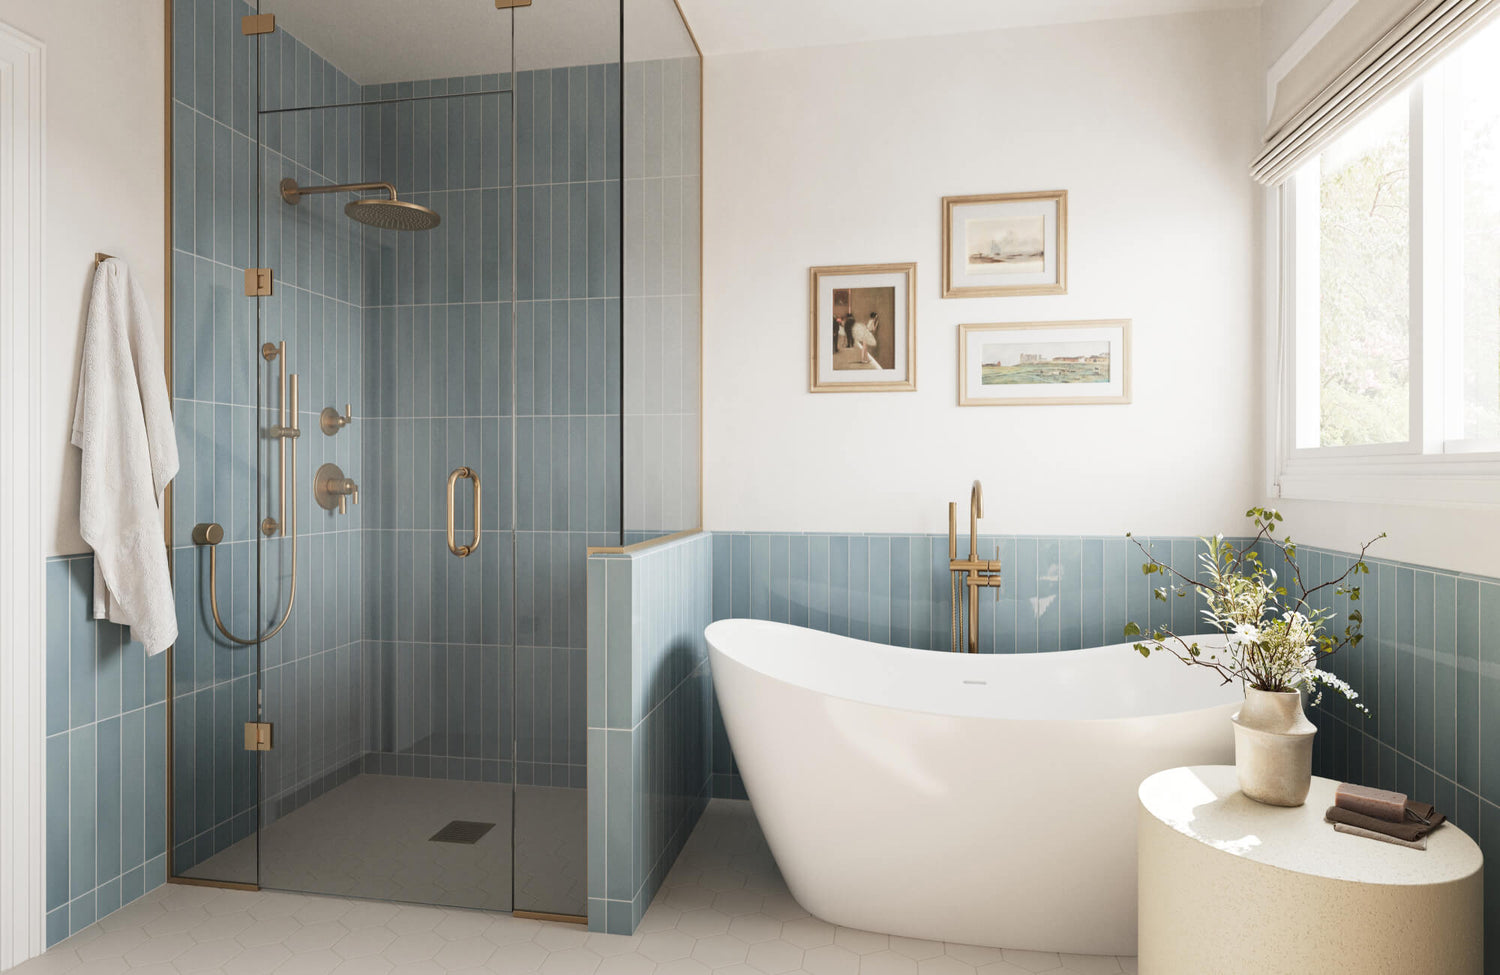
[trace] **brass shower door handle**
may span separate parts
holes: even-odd
[[[460,467],[450,473],[447,483],[447,544],[451,553],[460,558],[468,557],[479,547],[481,539],[481,481],[477,471],[467,467]],[[474,521],[471,543],[464,545],[457,544],[455,522],[455,489],[457,482],[461,477],[472,480],[473,490]]]

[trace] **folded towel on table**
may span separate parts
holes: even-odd
[[[1412,843],[1427,836],[1445,821],[1444,814],[1437,812],[1431,804],[1407,799],[1406,806],[1408,821],[1399,823],[1377,818],[1336,806],[1328,807],[1324,820],[1336,826],[1340,824]]]
[[[1373,831],[1341,823],[1333,823],[1335,831],[1419,850],[1425,850],[1427,846],[1427,840],[1425,836],[1413,841],[1409,841]]]
[[[1408,797],[1401,793],[1347,783],[1337,786],[1334,806],[1376,818],[1397,823],[1408,821],[1406,806]]]

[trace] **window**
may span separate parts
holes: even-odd
[[[1349,128],[1283,186],[1280,407],[1285,420],[1277,449],[1280,493],[1286,496],[1402,500],[1500,501],[1500,306],[1500,28],[1499,23],[1482,31],[1412,85]]]

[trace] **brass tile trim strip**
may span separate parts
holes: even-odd
[[[174,291],[173,254],[174,115],[173,104],[174,58],[173,3],[164,3],[164,94],[163,103],[164,125],[164,237],[163,260],[164,291],[163,354],[168,393],[175,409],[175,393],[173,379],[173,295]],[[190,883],[175,876],[174,745],[174,668],[175,645],[165,651],[165,743],[166,783],[164,832],[167,883]],[[163,495],[164,531],[167,548],[169,572],[175,581],[172,529],[175,489],[169,481]]]
[[[639,542],[626,546],[589,546],[586,551],[586,555],[633,554],[698,534],[704,532],[700,526],[667,535]]]
[[[584,925],[589,921],[586,916],[519,910],[515,910],[511,913],[514,918]]]

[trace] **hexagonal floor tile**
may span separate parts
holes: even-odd
[[[1084,955],[1061,953],[1059,957],[1063,967],[1067,972],[1079,975],[1118,975],[1122,970],[1119,960],[1113,956]]]
[[[862,955],[860,965],[860,975],[918,975],[917,961],[887,949]]]
[[[642,940],[640,954],[659,963],[663,963],[687,957],[691,954],[694,943],[693,938],[674,929],[665,931],[654,932],[645,936]]]
[[[795,970],[801,966],[804,952],[802,948],[785,940],[764,941],[749,947],[746,961],[751,967],[767,975],[781,975]]]
[[[806,950],[802,968],[811,975],[859,975],[861,957],[845,948],[835,945],[827,945]]]
[[[1004,961],[1031,972],[1046,972],[1061,968],[1061,961],[1056,954],[1048,952],[1042,952],[1013,949],[1002,949],[1002,955]]]
[[[704,938],[723,934],[728,931],[731,921],[729,916],[709,908],[699,910],[685,911],[676,925],[677,930],[693,938]]]

